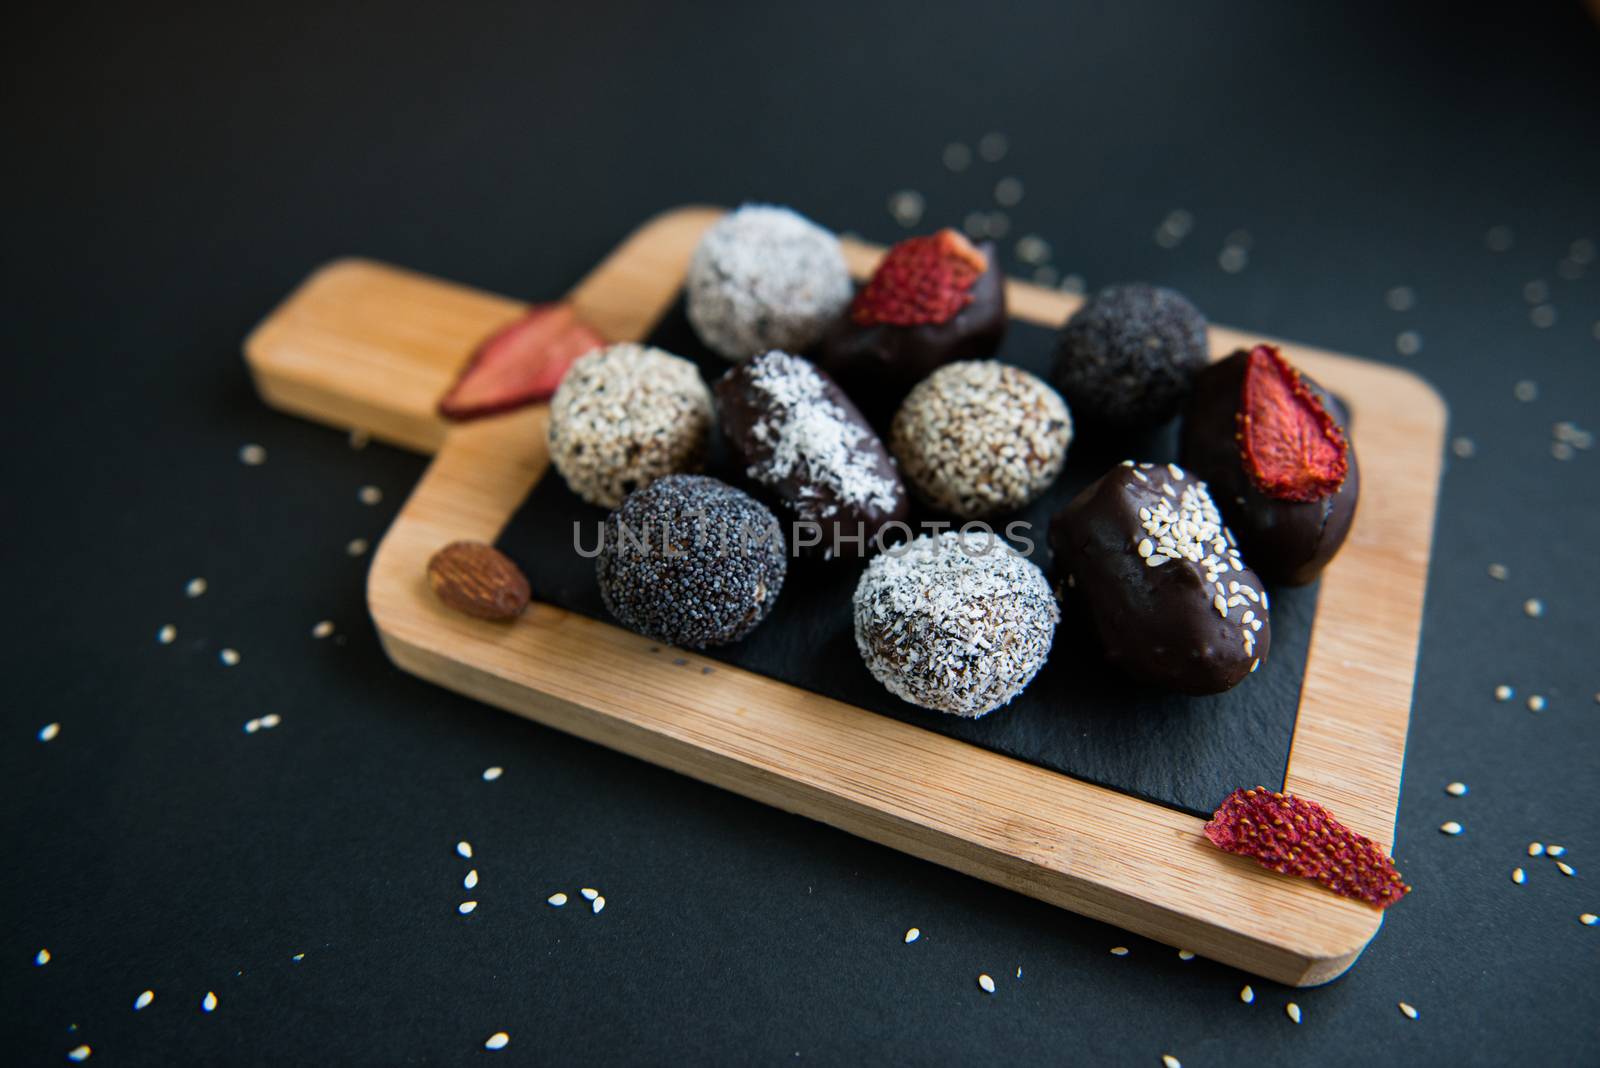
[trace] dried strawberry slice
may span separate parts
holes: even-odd
[[[908,238],[889,249],[868,282],[852,302],[851,317],[856,324],[866,326],[881,324],[907,326],[947,322],[972,301],[971,289],[978,277],[988,269],[988,258],[959,232],[946,228],[932,235]]]
[[[458,422],[504,412],[550,398],[570,366],[579,356],[606,343],[604,338],[579,318],[573,308],[564,302],[533,305],[526,315],[505,326],[482,343],[437,408],[442,416]]]
[[[1237,435],[1246,472],[1260,491],[1276,499],[1304,502],[1319,500],[1337,491],[1348,472],[1348,444],[1342,428],[1297,371],[1273,345],[1258,345],[1249,353],[1237,419]]]
[[[1411,891],[1379,844],[1345,827],[1318,803],[1259,787],[1234,791],[1204,827],[1208,840],[1226,852],[1253,858],[1273,872],[1312,878],[1336,893],[1384,910]]]

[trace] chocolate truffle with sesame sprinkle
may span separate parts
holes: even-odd
[[[1063,607],[1085,613],[1109,661],[1135,678],[1167,689],[1197,695],[1220,693],[1234,687],[1266,659],[1271,639],[1268,595],[1259,577],[1246,566],[1204,483],[1176,465],[1124,462],[1082,491],[1052,521],[1050,535]]]
[[[663,643],[694,648],[726,644],[744,638],[765,618],[775,604],[785,578],[787,559],[784,537],[774,514],[747,494],[714,478],[671,474],[630,495],[607,519],[597,565],[597,580],[606,608],[631,630]]]
[[[550,404],[548,439],[552,462],[574,493],[591,504],[614,509],[627,494],[666,474],[700,470],[704,463],[712,424],[711,395],[694,364],[664,351],[632,343],[618,343],[601,348],[579,358],[564,377]]]
[[[1053,380],[1068,400],[1081,423],[1121,434],[1149,431],[1171,419],[1188,393],[1195,375],[1207,364],[1207,322],[1193,304],[1173,290],[1142,284],[1107,286],[1088,300],[1067,322],[1060,331]]]
[[[741,361],[773,348],[800,352],[814,343],[851,300],[852,283],[837,237],[787,208],[748,204],[719,220],[707,230],[692,256],[686,282],[688,319],[703,342],[728,360]]]
[[[911,391],[892,422],[889,445],[917,494],[932,507],[961,518],[974,519],[1017,510],[1040,496],[1059,476],[1073,433],[1071,414],[1062,398],[1042,380],[1018,368],[990,361],[960,361],[937,370]]]
[[[1060,614],[1044,573],[991,532],[949,532],[922,536],[877,556],[862,574],[853,598],[855,637],[866,667],[890,692],[914,705],[974,719],[1008,703],[1027,686],[1046,661]]]
[[[729,370],[715,386],[716,405],[724,436],[749,478],[793,513],[800,525],[794,533],[796,548],[807,548],[826,559],[836,556],[864,556],[885,524],[909,518],[909,499],[895,462],[854,404],[823,371],[801,358],[775,349]]]

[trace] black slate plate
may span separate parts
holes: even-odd
[[[1010,705],[976,721],[925,711],[900,701],[883,690],[862,665],[853,640],[850,601],[862,564],[793,559],[779,602],[766,622],[740,644],[704,652],[709,657],[1100,785],[1206,818],[1236,786],[1283,786],[1315,610],[1316,587],[1271,589],[1273,638],[1270,660],[1231,693],[1207,698],[1182,697],[1140,688],[1101,662],[1078,622],[1069,615],[1057,632],[1050,661],[1026,691]],[[604,511],[580,502],[553,472],[539,483],[502,535],[499,545],[526,570],[536,599],[596,618],[608,619],[595,582],[593,561],[579,556],[573,544],[576,523],[584,546],[593,547]],[[1049,572],[1048,519],[1073,495],[1122,458],[1163,461],[1175,458],[1175,428],[1170,427],[1143,444],[1112,453],[1075,441],[1061,479],[1043,499],[1017,515],[994,522],[997,530],[1015,518],[1030,525],[1034,561]],[[648,342],[695,361],[710,383],[729,366],[696,340],[680,301],[653,330]],[[1048,371],[1054,332],[1013,320],[999,358],[1044,376]],[[708,473],[743,484],[717,447]]]

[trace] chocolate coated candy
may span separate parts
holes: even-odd
[[[1181,462],[1209,484],[1213,495],[1251,563],[1268,581],[1300,586],[1313,581],[1341,547],[1352,525],[1359,495],[1359,473],[1353,443],[1347,451],[1348,472],[1338,490],[1328,497],[1306,502],[1277,499],[1262,492],[1251,479],[1241,458],[1237,419],[1249,354],[1242,350],[1207,368],[1196,380],[1194,391],[1184,410],[1180,449]],[[1338,423],[1348,431],[1348,416],[1342,405],[1317,384],[1302,375],[1302,380]]]
[[[1117,465],[1076,497],[1052,520],[1051,535],[1060,595],[1066,608],[1086,612],[1108,660],[1131,676],[1162,687],[1196,695],[1220,693],[1233,687],[1265,660],[1270,644],[1269,602],[1260,578],[1238,557],[1203,482],[1170,465]]]

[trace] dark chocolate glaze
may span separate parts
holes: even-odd
[[[905,523],[910,515],[910,500],[895,460],[852,400],[826,373],[808,364],[804,365],[822,384],[822,396],[842,413],[842,418],[861,433],[850,459],[893,487],[887,501],[869,496],[848,498],[839,492],[840,479],[819,479],[819,466],[828,459],[808,454],[797,469],[780,478],[771,471],[774,441],[757,436],[753,429],[758,423],[792,417],[795,410],[773,404],[769,393],[751,384],[763,362],[776,355],[802,364],[801,358],[779,353],[763,355],[729,370],[713,387],[719,422],[732,456],[760,493],[796,519],[821,527],[819,542],[807,544],[817,534],[808,530],[794,531],[794,546],[807,556],[856,558],[871,554],[877,533],[889,522]]]
[[[885,427],[910,389],[937,369],[956,360],[990,358],[1000,346],[1008,323],[1003,280],[996,246],[991,242],[978,245],[989,266],[973,283],[970,302],[952,318],[942,323],[905,326],[882,324],[863,326],[854,322],[848,309],[826,332],[815,353],[818,364],[838,382],[876,426]]]
[[[1237,436],[1237,416],[1249,354],[1243,349],[1205,369],[1197,378],[1193,392],[1184,409],[1180,439],[1180,463],[1208,482],[1214,499],[1237,537],[1246,558],[1269,582],[1300,586],[1313,581],[1341,547],[1353,523],[1359,494],[1359,472],[1353,441],[1348,451],[1348,474],[1333,495],[1311,502],[1286,501],[1261,493],[1244,468]],[[1310,378],[1302,376],[1305,382],[1348,435],[1348,414],[1341,404]]]
[[[1148,536],[1141,526],[1140,509],[1175,500],[1162,494],[1161,485],[1170,482],[1179,493],[1186,482],[1174,479],[1163,464],[1145,470],[1119,465],[1081,492],[1052,521],[1050,535],[1059,594],[1066,610],[1085,613],[1108,661],[1136,679],[1192,695],[1215,694],[1231,689],[1249,674],[1255,660],[1265,661],[1271,646],[1270,616],[1264,603],[1250,601],[1229,607],[1226,618],[1213,605],[1217,592],[1201,563],[1178,558],[1153,568],[1138,554],[1137,544]],[[1219,578],[1225,588],[1234,581],[1264,597],[1262,581],[1251,569],[1225,571]],[[1242,637],[1242,621],[1247,610],[1263,622],[1248,652]]]

